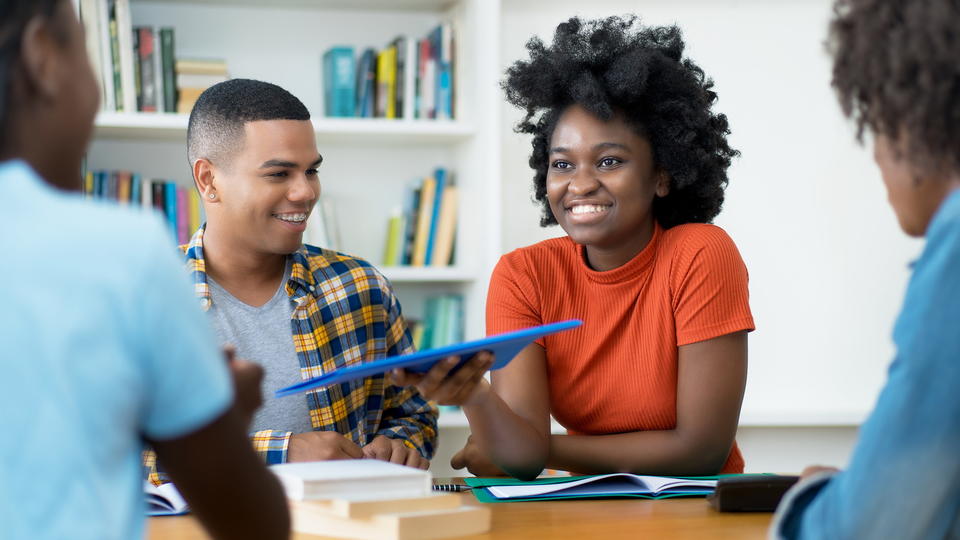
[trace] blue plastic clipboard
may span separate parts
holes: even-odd
[[[482,339],[420,351],[410,354],[385,358],[380,360],[335,370],[326,374],[275,391],[275,397],[282,397],[321,387],[328,386],[390,371],[396,368],[403,368],[415,372],[425,372],[442,359],[452,356],[461,356],[461,364],[465,362],[475,353],[482,351],[491,351],[495,356],[495,361],[490,370],[500,369],[510,362],[518,352],[538,338],[577,327],[583,323],[579,320],[569,320],[486,337]]]

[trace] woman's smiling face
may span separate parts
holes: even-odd
[[[653,229],[652,203],[655,196],[666,196],[669,186],[667,176],[655,166],[650,143],[617,114],[605,122],[577,104],[566,109],[558,119],[550,140],[546,184],[548,201],[558,223],[575,243],[605,251],[620,251],[638,253],[646,244]]]

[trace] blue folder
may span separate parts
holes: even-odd
[[[335,370],[329,373],[277,390],[274,396],[282,397],[321,387],[328,386],[387,372],[397,368],[404,368],[410,371],[421,373],[426,372],[442,359],[452,356],[460,356],[462,365],[474,354],[481,351],[491,351],[495,356],[495,361],[490,370],[500,369],[512,360],[517,353],[538,338],[577,327],[583,323],[579,320],[568,320],[487,337],[482,339],[425,350],[406,355],[396,356]]]

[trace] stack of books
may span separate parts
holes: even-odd
[[[323,55],[323,70],[325,114],[331,117],[355,117],[439,119],[452,119],[454,115],[454,41],[452,25],[446,22],[437,26],[424,38],[416,40],[406,36],[398,36],[380,51],[367,47],[358,57],[352,46],[334,46]]]
[[[225,60],[205,59],[177,59],[175,65],[177,91],[179,98],[177,104],[177,113],[189,114],[198,98],[203,91],[217,83],[225,81],[229,78]]]
[[[447,169],[437,168],[433,175],[416,181],[408,188],[403,207],[395,209],[388,222],[383,261],[383,266],[448,266],[453,265],[459,194],[451,173]]]
[[[203,209],[196,189],[179,185],[173,181],[158,179],[148,179],[137,173],[126,171],[101,171],[88,171],[84,174],[83,191],[87,197],[115,201],[122,205],[134,205],[146,208],[154,208],[163,214],[176,241],[181,244],[187,243],[192,235],[204,221]]]
[[[302,533],[346,538],[407,540],[444,538],[484,533],[490,529],[490,511],[484,507],[464,505],[462,496],[450,493],[433,493],[431,476],[429,472],[375,460],[350,460],[283,464],[270,467],[283,485],[289,501],[294,530]]]
[[[170,27],[158,28],[146,26],[132,26],[129,0],[79,0],[80,19],[85,29],[87,53],[100,85],[102,109],[106,111],[129,112],[176,112],[178,108],[175,74],[174,29]]]

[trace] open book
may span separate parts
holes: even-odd
[[[525,482],[509,479],[491,479],[469,478],[465,480],[468,484],[477,488],[473,491],[482,502],[604,497],[620,497],[663,498],[681,496],[703,496],[711,494],[714,490],[718,481],[714,478],[681,478],[639,475],[624,473],[611,474],[591,476],[548,478]]]
[[[147,512],[147,516],[157,516],[180,515],[188,513],[190,508],[173,483],[166,483],[159,486],[154,486],[151,482],[144,480],[144,493],[146,498]]]

